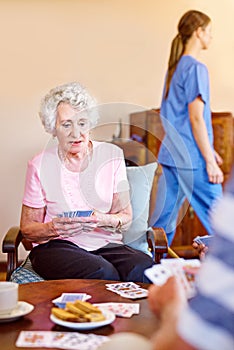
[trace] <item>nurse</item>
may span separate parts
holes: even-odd
[[[163,93],[162,101],[160,110],[162,123],[165,131],[165,135],[159,152],[158,159],[163,171],[159,180],[155,208],[151,220],[151,225],[164,228],[168,238],[168,244],[171,245],[175,232],[179,210],[186,197],[192,206],[208,233],[212,235],[212,229],[208,218],[210,209],[214,202],[222,193],[223,174],[220,168],[222,160],[213,147],[213,134],[211,118],[210,101],[209,78],[206,66],[198,60],[202,50],[208,49],[212,38],[211,29],[211,20],[207,15],[199,11],[192,10],[185,13],[180,20],[178,26],[178,33],[172,42],[170,55]]]

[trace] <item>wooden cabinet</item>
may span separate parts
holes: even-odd
[[[164,131],[160,119],[159,110],[151,110],[130,114],[130,138],[141,143],[145,145],[146,149],[146,156],[145,163],[149,162],[153,158],[157,157],[161,142],[164,136]]]
[[[158,109],[129,114],[130,116],[130,138],[140,143],[145,146],[144,159],[141,159],[141,164],[149,162],[158,157],[157,156],[164,133],[161,123]],[[180,211],[178,218],[178,223],[175,237],[172,244],[172,248],[181,256],[190,258],[194,256],[195,252],[191,245],[194,237],[198,235],[203,235],[207,233],[193,209],[186,201]],[[216,151],[220,154],[223,159],[222,171],[224,172],[225,182],[230,174],[233,158],[233,147],[234,143],[233,140],[234,136],[233,129],[233,117],[231,113],[227,112],[214,112],[212,115],[212,122],[214,134],[214,146]],[[160,167],[158,171],[160,175]]]

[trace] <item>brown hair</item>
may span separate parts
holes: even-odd
[[[165,98],[167,98],[169,92],[170,84],[173,75],[176,69],[178,63],[185,49],[187,42],[190,38],[195,30],[196,30],[200,27],[205,28],[210,23],[211,19],[205,14],[199,11],[194,10],[190,10],[183,15],[178,24],[178,33],[172,42],[171,47],[170,55],[168,65],[168,70],[167,74],[165,94]]]

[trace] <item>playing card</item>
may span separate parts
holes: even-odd
[[[139,289],[132,290],[128,290],[122,291],[118,293],[121,297],[132,299],[146,298],[148,296],[148,292],[147,290],[142,288],[137,288]]]
[[[193,241],[199,244],[205,244],[203,245],[208,246],[212,243],[213,239],[214,236],[212,235],[206,235],[204,236],[196,236]]]
[[[65,308],[66,304],[66,302],[70,302],[69,301],[73,302],[76,300],[86,301],[91,298],[91,296],[85,293],[61,293],[63,294],[59,297],[51,301],[60,308]]]
[[[140,288],[141,287],[133,282],[119,282],[121,283],[107,284],[106,285],[107,289],[112,291],[115,292],[123,291],[128,290],[132,290]]]
[[[148,293],[148,291],[147,290],[140,287],[140,286],[133,282],[119,282],[121,283],[107,284],[106,285],[107,290],[109,290],[125,298],[135,299],[139,298],[143,298],[147,297]]]
[[[62,338],[53,343],[53,347],[56,347],[61,349],[72,350],[90,350],[95,349],[101,344],[105,341],[107,341],[108,338],[104,336],[100,336],[93,334],[84,334],[76,332],[66,332]]]
[[[19,347],[51,347],[51,346],[53,342],[53,338],[56,342],[56,339],[60,337],[58,336],[61,332],[35,331],[21,331],[18,338],[16,342],[16,346]]]
[[[16,342],[16,347],[36,347],[57,348],[69,350],[95,350],[99,345],[108,340],[108,336],[101,336],[93,334],[84,334],[76,332],[64,332],[42,331],[21,331],[18,338]]]
[[[163,285],[172,274],[170,270],[171,269],[169,269],[161,264],[158,264],[154,265],[150,268],[149,268],[144,271],[145,275],[155,284],[159,286]]]
[[[91,216],[93,212],[92,210],[77,210],[75,211],[70,211],[64,212],[60,214],[57,215],[57,217],[64,217],[69,218],[80,217],[84,217]]]
[[[130,317],[134,314],[139,314],[140,304],[138,303],[124,303],[112,302],[109,302],[105,303],[101,303],[95,304],[96,306],[102,310],[109,311],[113,312],[116,316],[121,317],[125,317],[129,318]]]
[[[153,281],[152,282],[158,285],[161,285],[165,283],[168,277],[172,275],[177,277],[177,278],[184,289],[188,299],[194,296],[196,292],[195,281],[195,276],[200,267],[201,264],[199,259],[185,259],[179,258],[181,259],[161,259],[161,264],[155,265],[152,267],[155,269],[163,271],[169,271],[169,274],[164,276],[164,273],[157,278],[157,276],[154,276],[154,271],[150,271],[146,272],[150,275],[146,276]]]
[[[85,293],[62,293],[61,298],[61,302],[67,302],[71,301],[72,302],[76,300],[86,301],[87,300],[91,298],[91,296]]]
[[[181,263],[181,265],[179,273],[181,277],[183,279],[184,287],[187,295],[187,299],[193,297],[196,293],[196,276],[201,267],[201,263],[199,259],[182,259],[180,263]]]

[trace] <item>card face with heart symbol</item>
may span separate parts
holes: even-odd
[[[148,295],[148,290],[145,289],[133,282],[119,282],[121,283],[107,284],[106,285],[107,290],[109,290],[121,296],[122,297],[132,299],[146,298]]]

